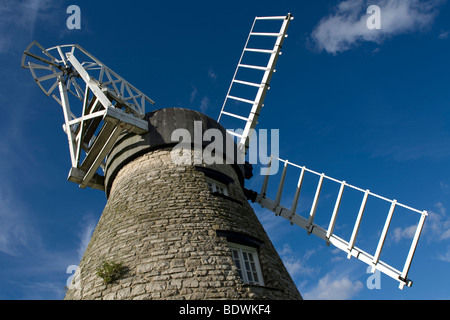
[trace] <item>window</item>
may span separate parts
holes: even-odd
[[[249,284],[264,285],[257,252],[256,248],[235,244],[229,244],[232,255],[233,260],[238,270],[240,276],[244,283]]]
[[[216,192],[226,196],[228,196],[228,191],[226,185],[219,182],[215,180],[208,178],[206,179],[208,187],[208,188],[211,193],[216,193]]]

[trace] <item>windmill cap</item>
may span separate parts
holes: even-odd
[[[242,186],[244,181],[245,166],[237,161],[238,150],[236,144],[232,141],[232,137],[227,133],[225,128],[216,121],[209,117],[197,111],[181,108],[164,108],[146,114],[144,118],[149,124],[149,131],[140,135],[128,132],[124,132],[117,141],[108,156],[106,161],[105,172],[105,191],[108,198],[113,180],[121,168],[138,157],[148,152],[160,149],[178,146],[182,145],[183,148],[199,148],[203,149],[212,142],[203,140],[205,132],[210,129],[218,129],[214,132],[222,134],[223,140],[222,148],[215,148],[216,155],[221,155],[224,160],[223,163],[231,164],[236,172]],[[190,135],[191,139],[186,141],[181,139],[173,141],[173,132],[178,129],[183,129],[178,131],[179,132]],[[232,146],[232,150],[227,151],[227,147]]]

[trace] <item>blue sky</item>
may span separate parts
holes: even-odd
[[[429,213],[409,275],[414,282],[413,287],[399,291],[396,281],[381,275],[381,289],[367,289],[366,265],[358,261],[346,259],[346,255],[256,205],[255,210],[304,297],[310,299],[449,299],[450,235],[450,92],[448,55],[450,50],[450,4],[446,1],[397,1],[393,0],[305,1],[90,1],[0,0],[0,94],[2,113],[0,135],[0,299],[63,299],[69,266],[78,264],[106,202],[105,194],[96,190],[80,190],[76,184],[66,181],[70,163],[66,137],[61,128],[63,117],[59,106],[39,90],[28,71],[20,69],[21,53],[33,39],[45,46],[78,43],[157,102],[154,108],[183,107],[201,111],[213,118],[217,118],[254,17],[290,13],[294,15],[259,123],[259,128],[280,130],[280,157],[384,196]],[[411,240],[410,226],[415,222],[409,216],[394,222],[386,244],[387,255],[402,255]],[[372,3],[381,7],[381,30],[369,30],[363,27],[368,16],[365,11]],[[81,30],[68,30],[66,8],[73,3],[81,7]],[[246,186],[259,191],[262,177],[255,177]],[[361,236],[370,239],[371,221]],[[285,196],[289,199],[294,191],[286,188]],[[342,222],[343,226],[353,222],[350,218]]]

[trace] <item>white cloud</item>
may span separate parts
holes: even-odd
[[[450,262],[450,246],[448,246],[447,249],[447,251],[442,254],[439,254],[438,257],[439,260],[447,262]]]
[[[293,279],[294,278],[301,273],[302,269],[302,265],[299,259],[283,259],[283,262],[287,270]]]
[[[191,84],[192,89],[190,97],[190,103],[192,103],[196,97],[198,93],[198,92],[197,88],[193,85]]]
[[[394,229],[393,233],[395,242],[397,242],[397,243],[403,239],[412,239],[414,236],[415,232],[417,228],[417,225],[412,225],[404,228],[400,228],[400,227]]]
[[[446,209],[442,203],[440,201],[434,205],[437,209],[437,212],[433,211],[430,211],[428,216],[425,222],[424,228],[424,232],[426,232],[429,240],[432,241],[441,241],[450,239],[450,218],[446,214]]]
[[[303,298],[306,300],[347,300],[352,298],[363,288],[363,284],[359,281],[352,281],[348,276],[338,277],[336,278],[334,273],[329,273],[320,279],[318,284],[311,290],[307,292],[302,294]]]
[[[342,255],[343,251],[342,250],[336,247],[337,248],[332,249],[331,252],[334,256],[331,258],[330,262],[334,263],[340,261],[344,260],[343,253]]]
[[[446,209],[442,203],[439,202],[435,204],[436,211],[429,211],[428,216],[425,221],[423,232],[427,237],[429,242],[438,242],[450,239],[450,218],[447,217],[446,213]],[[412,239],[415,233],[417,226],[417,224],[403,228],[399,227],[393,230],[393,237],[396,243],[397,243],[403,239]]]
[[[301,259],[298,254],[294,253],[289,244],[284,244],[282,249],[280,253],[279,253],[287,270],[293,279],[300,275],[305,276],[312,276],[319,268],[313,268],[307,265],[307,261],[310,257],[312,255],[317,251],[315,250],[307,250]]]
[[[289,227],[288,222],[284,219],[280,217],[276,216],[266,209],[260,207],[256,207],[256,205],[253,207],[258,218],[262,224],[265,230],[272,240],[273,242],[282,239],[286,231],[286,227]]]
[[[330,53],[334,54],[348,50],[361,43],[366,41],[370,42],[381,43],[386,39],[395,35],[411,32],[424,30],[431,26],[438,12],[438,7],[445,1],[439,0],[431,0],[427,1],[417,0],[406,1],[402,0],[381,0],[376,3],[381,8],[381,29],[372,29],[367,28],[367,19],[371,16],[366,13],[368,6],[374,4],[372,0],[347,0],[338,4],[333,13],[321,20],[313,31],[311,37],[317,47],[320,51],[324,50]]]
[[[217,79],[217,75],[214,71],[212,67],[210,67],[208,71],[208,76],[213,82]]]
[[[308,261],[312,255],[313,255],[318,251],[315,249],[307,249],[304,253],[293,250],[289,243],[285,243],[287,231],[292,228],[286,220],[273,214],[272,214],[265,209],[261,209],[255,206],[254,208],[257,216],[272,241],[275,242],[282,243],[282,249],[277,251],[291,277],[296,280],[302,276],[312,276],[316,274],[320,271],[320,267],[313,267],[309,265]]]
[[[440,185],[441,191],[445,194],[450,194],[450,185],[443,181],[440,181]]]
[[[0,7],[0,53],[8,52],[17,42],[17,38],[25,38],[32,37],[36,23],[39,21],[44,21],[47,25],[54,22],[54,10],[60,4],[56,4],[49,0],[26,0],[22,1],[4,0]]]
[[[207,112],[205,111],[209,108],[210,104],[210,99],[206,96],[205,95],[202,99],[199,107],[202,112]]]
[[[400,136],[392,137],[392,146],[383,146],[384,148],[377,146],[373,152],[373,156],[378,157],[385,157],[399,162],[412,161],[420,159],[426,159],[437,160],[448,159],[450,155],[450,137],[441,135],[443,136],[432,136],[429,141],[416,141],[412,145],[410,136],[407,141],[405,136]]]
[[[436,203],[435,207],[438,208],[440,214],[444,216],[446,215],[446,210],[444,206],[441,202],[437,202],[439,203]]]
[[[440,39],[447,39],[450,35],[450,31],[443,31],[445,30],[441,31],[438,37]]]
[[[83,227],[82,225],[82,230],[79,236],[80,239],[80,243],[78,248],[77,251],[80,261],[89,243],[93,233],[96,226],[96,224],[92,217],[88,217],[89,218],[86,218]]]
[[[203,96],[198,107],[199,108],[201,112],[206,112],[208,108],[209,108],[211,103],[209,97],[207,96]],[[196,99],[198,95],[198,90],[194,85],[190,85],[192,86],[192,89],[190,97],[190,102],[191,106],[194,105],[194,102]],[[198,103],[196,102],[195,102],[196,105]]]
[[[31,218],[19,199],[3,187],[0,190],[0,252],[10,255],[15,256],[21,255],[25,249],[25,251],[34,251],[41,245],[40,238],[31,223]],[[7,181],[4,178],[3,181]]]

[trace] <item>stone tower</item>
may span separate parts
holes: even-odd
[[[201,122],[203,132],[208,129],[216,129],[225,134],[225,129],[212,119],[198,112],[179,108],[169,108],[147,113],[150,131],[144,135],[124,134],[119,138],[107,159],[105,171],[105,188],[107,203],[79,266],[79,272],[75,277],[76,284],[68,289],[65,299],[302,299],[300,294],[245,196],[243,185],[246,172],[243,165],[198,163],[178,164],[172,160],[171,152],[176,144],[170,138],[175,129],[184,129],[194,134],[194,121]],[[96,273],[104,261],[121,264],[123,272],[118,279],[108,284]]]

